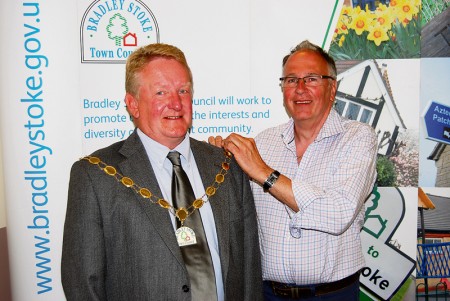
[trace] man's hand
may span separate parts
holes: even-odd
[[[243,171],[252,179],[262,185],[267,178],[274,170],[264,162],[256,146],[256,144],[253,138],[247,138],[232,132],[225,140],[221,136],[211,137],[208,138],[208,142],[213,145],[224,148],[226,151],[230,151]],[[292,189],[292,184],[291,180],[283,175],[281,175],[274,186],[270,189],[270,193],[277,199],[291,208],[295,212],[300,211],[294,197]]]
[[[224,149],[231,152],[234,156],[239,165],[242,169],[249,177],[258,182],[262,184],[270,173],[274,170],[265,164],[260,155],[255,142],[253,138],[246,138],[238,134],[232,133],[222,142]]]
[[[223,138],[220,136],[215,136],[217,137],[210,136],[208,139],[208,143],[215,146],[222,148],[223,146]]]

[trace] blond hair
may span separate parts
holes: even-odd
[[[145,67],[147,63],[156,58],[161,58],[161,57],[175,60],[182,64],[187,69],[192,86],[193,83],[192,73],[183,52],[178,48],[168,44],[158,43],[154,43],[136,49],[128,58],[126,64],[126,69],[125,88],[126,92],[138,98],[139,84],[137,74]]]

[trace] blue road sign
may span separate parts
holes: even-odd
[[[441,143],[450,144],[450,107],[446,105],[441,104],[434,101],[430,101],[429,106],[425,109],[423,117],[423,121],[425,125],[425,135],[427,139],[433,140]]]

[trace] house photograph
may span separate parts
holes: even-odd
[[[380,60],[371,59],[362,61],[336,61],[338,73],[338,89],[335,107],[342,116],[369,124],[374,128],[378,136],[379,148],[378,164],[383,168],[378,168],[379,172],[377,181],[378,186],[417,187],[418,182],[419,140],[419,98],[420,80],[419,76],[420,60],[411,59],[405,60]]]

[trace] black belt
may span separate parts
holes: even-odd
[[[316,296],[323,295],[334,292],[349,286],[359,280],[360,272],[358,272],[343,279],[333,282],[314,285],[310,285],[296,286],[296,285],[280,283],[272,281],[266,281],[272,286],[273,292],[277,296],[289,298],[296,299],[306,298]]]

